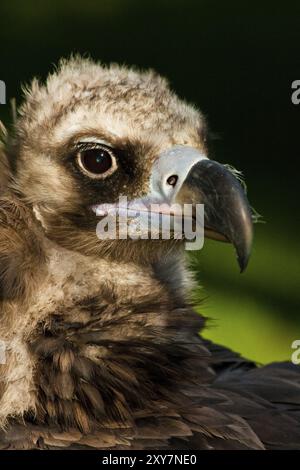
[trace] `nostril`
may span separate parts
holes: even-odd
[[[178,176],[176,175],[172,175],[168,177],[167,182],[170,185],[174,187],[176,184],[178,180]]]

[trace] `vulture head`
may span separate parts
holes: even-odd
[[[127,206],[137,210],[143,205],[150,220],[153,204],[162,206],[164,214],[172,204],[205,204],[205,232],[207,236],[232,242],[236,249],[241,271],[246,267],[250,251],[252,227],[250,211],[242,188],[229,170],[216,162],[208,160],[206,123],[200,112],[177,97],[170,89],[167,81],[154,72],[141,72],[114,65],[107,68],[82,59],[61,64],[60,70],[48,78],[46,85],[40,86],[35,80],[26,94],[26,100],[21,108],[14,141],[10,150],[15,189],[33,209],[49,238],[66,248],[90,255],[148,263],[159,259],[167,253],[181,249],[184,238],[165,240],[139,237],[135,240],[122,236],[120,228],[115,239],[100,239],[95,236],[96,225],[103,217],[115,214],[117,223],[120,213],[120,197],[126,197]],[[128,211],[129,224],[134,221],[134,215]]]

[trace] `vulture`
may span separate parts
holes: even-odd
[[[300,449],[300,368],[288,363],[274,363],[261,367],[230,350],[201,338],[206,319],[194,309],[192,291],[194,283],[187,263],[184,237],[155,237],[122,237],[119,229],[114,239],[97,236],[97,225],[109,214],[119,221],[121,217],[120,197],[127,197],[128,224],[135,220],[136,211],[130,212],[131,204],[144,204],[152,217],[152,205],[163,207],[155,215],[173,217],[172,204],[193,206],[191,220],[196,224],[195,207],[204,203],[204,236],[232,242],[241,271],[245,269],[250,253],[252,237],[252,217],[243,186],[231,168],[208,158],[207,125],[201,112],[176,96],[166,80],[153,71],[144,71],[117,65],[103,66],[87,58],[73,57],[62,61],[44,84],[35,79],[24,91],[24,99],[18,110],[16,120],[8,132],[2,131],[0,154],[0,340],[6,352],[0,363],[0,449],[20,449],[107,449],[111,450],[168,449],[188,450],[223,449]]]

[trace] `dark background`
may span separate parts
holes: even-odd
[[[46,0],[42,2],[1,0],[0,11],[0,79],[6,82],[8,99],[15,97],[20,101],[20,84],[28,82],[34,75],[43,78],[61,56],[69,56],[71,52],[86,53],[103,62],[118,62],[153,68],[169,78],[172,85],[179,95],[196,104],[207,116],[213,135],[211,156],[219,161],[231,163],[245,174],[250,202],[264,218],[267,223],[257,225],[252,259],[247,272],[240,276],[230,247],[212,242],[206,243],[204,250],[193,259],[202,291],[207,298],[200,310],[210,318],[208,336],[234,347],[250,357],[263,362],[273,359],[288,359],[291,354],[291,341],[300,338],[300,326],[299,211],[298,207],[300,106],[291,103],[291,82],[300,78],[300,2],[242,1],[119,0],[103,1],[80,0],[66,1]],[[9,125],[9,106],[0,106],[0,118]]]

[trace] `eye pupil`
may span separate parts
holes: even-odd
[[[102,149],[89,149],[80,152],[79,156],[81,165],[87,172],[95,175],[99,175],[103,174],[107,172],[112,168],[113,164],[113,159],[109,151]]]

